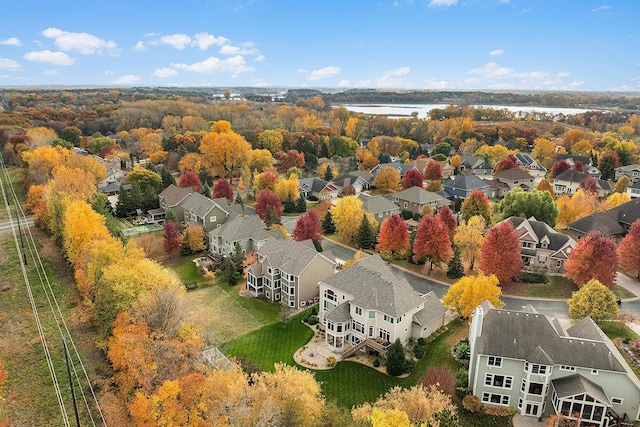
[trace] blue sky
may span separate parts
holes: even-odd
[[[4,1],[0,8],[4,20],[0,30],[0,86],[31,85],[203,86],[354,87],[398,89],[640,91],[640,2],[633,0],[385,0],[374,1],[290,0],[151,1],[147,0],[35,0]]]

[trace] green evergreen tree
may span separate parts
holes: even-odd
[[[453,256],[449,262],[447,272],[447,277],[453,279],[458,279],[464,277],[464,267],[461,261],[459,252],[458,248],[454,246],[453,250],[454,252]]]
[[[202,194],[206,197],[211,198],[211,188],[207,182],[205,181],[202,185],[201,190],[202,188]]]
[[[371,226],[367,217],[364,213],[363,218],[361,223],[357,238],[357,242],[360,248],[365,249],[371,249],[375,243],[375,232]]]
[[[243,200],[239,191],[237,191],[237,194],[235,199],[235,203],[241,206],[242,211],[244,214],[245,210],[245,204]]]
[[[165,221],[172,221],[177,222],[177,216],[175,212],[172,210],[170,209],[166,211],[165,216]]]
[[[289,197],[282,203],[283,207],[283,211],[286,213],[292,213],[296,212],[297,206],[296,202],[292,199]]]
[[[334,177],[333,172],[330,166],[328,165],[326,170],[324,179],[327,181],[331,181]]]
[[[163,188],[167,188],[170,185],[175,185],[176,183],[175,179],[167,167],[163,165],[161,168],[160,177],[161,175]]]
[[[305,213],[307,210],[306,201],[303,196],[300,196],[297,201],[296,212],[301,213]]]
[[[271,206],[267,206],[266,208],[264,221],[266,226],[268,227],[274,224],[281,224],[281,220],[277,215],[276,209]]]
[[[122,232],[118,222],[115,218],[113,214],[113,208],[108,200],[107,196],[102,193],[97,193],[94,195],[94,199],[92,203],[92,208],[98,213],[104,216],[105,220],[105,225],[112,236],[120,239],[124,238]]]
[[[405,373],[407,365],[407,361],[405,357],[404,349],[399,338],[395,342],[390,345],[387,350],[387,361],[386,363],[387,373],[392,376],[398,376]]]
[[[122,184],[120,186],[118,198],[118,201],[116,205],[116,216],[122,218],[127,217],[131,209],[131,205],[130,190],[125,190]]]
[[[323,219],[322,223],[322,227],[325,234],[328,234],[335,233],[336,229],[335,224],[333,220],[332,215],[330,210],[328,210]]]

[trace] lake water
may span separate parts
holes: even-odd
[[[392,118],[403,118],[410,117],[412,112],[418,112],[418,118],[427,118],[429,111],[436,108],[443,109],[451,104],[344,104],[343,107],[350,111],[366,114],[377,115],[386,115]],[[486,105],[471,105],[471,107],[478,108],[490,108],[498,110],[503,109],[517,113],[528,113],[532,112],[545,113],[550,115],[563,114],[568,115],[584,113],[589,110],[574,108],[546,107],[514,106]]]

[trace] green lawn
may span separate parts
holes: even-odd
[[[610,321],[608,322],[603,322],[598,325],[609,338],[613,340],[613,339],[617,338],[626,339],[624,338],[635,339],[640,338],[640,336],[631,329],[626,326],[622,326],[619,322],[615,321]]]
[[[277,321],[280,315],[280,305],[257,298],[247,298],[239,295],[239,291],[244,285],[243,280],[237,285],[232,287],[227,285],[226,281],[220,278],[216,280],[216,281],[220,288],[224,291],[241,307],[249,311],[261,322],[266,325]]]
[[[169,261],[166,265],[176,273],[183,283],[191,283],[195,282],[200,284],[206,282],[202,274],[198,270],[193,260],[200,257],[202,255],[194,255],[186,257],[180,257],[174,262]],[[178,255],[173,256],[178,258]]]

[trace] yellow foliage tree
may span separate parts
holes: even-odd
[[[35,127],[27,130],[27,135],[30,139],[29,145],[34,148],[50,145],[54,139],[58,137],[57,133],[51,129],[44,127]]]
[[[391,192],[397,190],[400,183],[400,173],[393,167],[386,166],[381,168],[379,172],[374,179],[374,185],[379,189],[383,191],[387,191]]]
[[[362,134],[364,128],[365,122],[355,117],[350,117],[348,120],[345,128],[345,132],[347,136],[357,141]]]
[[[268,169],[273,169],[274,162],[274,158],[270,150],[266,149],[253,149],[250,154],[250,159],[248,165],[251,170],[255,170],[261,173]]]
[[[283,136],[281,132],[277,130],[264,130],[258,137],[258,141],[261,147],[266,150],[270,152],[272,155],[282,150]]]
[[[510,154],[514,153],[513,151],[509,150],[504,146],[499,144],[493,146],[483,145],[478,149],[476,150],[475,155],[484,156],[492,166],[504,159]]]
[[[579,156],[588,156],[591,154],[593,147],[590,141],[588,140],[580,140],[572,146],[571,151],[571,153],[576,155]]]
[[[299,182],[297,174],[292,174],[287,178],[281,177],[275,184],[274,192],[277,194],[281,201],[286,201],[284,200],[290,199],[296,201],[299,197]]]
[[[26,185],[28,186],[38,184],[43,184],[47,182],[51,179],[53,172],[55,168],[66,163],[67,158],[72,155],[72,151],[59,146],[54,147],[48,146],[43,146],[30,151],[26,151],[22,153],[22,160],[27,164]]]
[[[532,157],[545,167],[547,169],[551,168],[556,155],[556,145],[548,139],[544,138],[536,138],[534,141],[534,147],[532,151]]]
[[[486,276],[481,272],[475,276],[467,276],[462,278],[449,288],[442,301],[444,305],[454,310],[462,317],[467,318],[470,316],[472,310],[486,300],[498,309],[505,305],[500,299],[501,289],[498,285],[499,281],[495,275]]]
[[[203,158],[201,154],[197,153],[188,153],[179,161],[178,166],[179,171],[182,173],[189,171],[199,174],[203,165]]]
[[[63,247],[68,261],[75,267],[79,257],[86,249],[90,242],[110,238],[111,237],[105,225],[105,218],[93,210],[90,205],[83,201],[76,201],[70,203],[64,211],[63,236]]]
[[[248,163],[252,146],[240,135],[232,131],[230,123],[226,121],[217,121],[212,126],[212,132],[207,133],[203,138],[200,146],[200,150],[206,162],[213,167],[215,175],[220,176],[233,177],[234,173]]]
[[[184,235],[182,240],[182,244],[187,246],[190,250],[190,251],[195,253],[203,251],[205,248],[205,232],[203,226],[193,225],[195,226],[190,226],[185,230]]]
[[[566,194],[557,199],[558,215],[556,222],[557,227],[561,228],[570,223],[596,212],[600,209],[600,205],[597,194],[579,189],[574,195],[570,197]]]
[[[470,271],[474,268],[475,259],[480,256],[483,241],[487,230],[485,220],[480,216],[476,215],[471,217],[468,221],[461,223],[456,229],[454,237],[454,244],[459,249],[461,257],[467,260]]]
[[[354,196],[347,196],[339,199],[335,205],[330,208],[331,213],[336,227],[336,232],[340,240],[348,244],[354,244],[365,212],[363,208],[362,201]]]
[[[618,192],[612,194],[605,200],[601,203],[600,210],[602,211],[612,209],[625,203],[631,200],[630,196],[626,193],[616,193]]]

